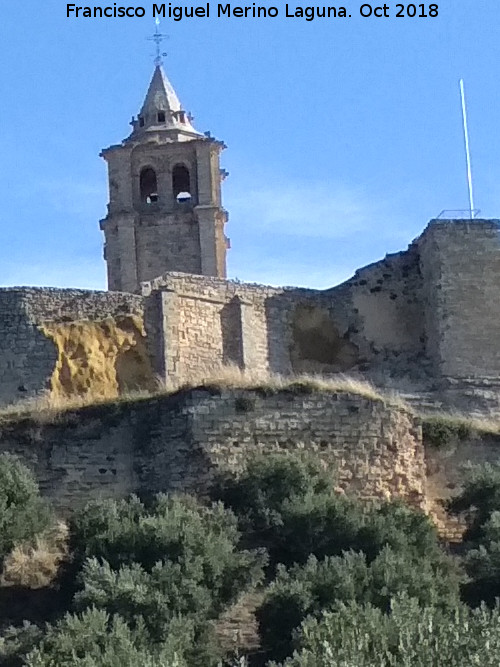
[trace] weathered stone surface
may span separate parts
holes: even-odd
[[[332,374],[342,371],[361,374],[383,387],[419,394],[445,407],[500,413],[500,323],[498,288],[500,277],[500,222],[493,220],[458,221],[434,220],[405,252],[397,253],[357,271],[353,278],[339,286],[325,291],[271,287],[171,272],[142,285],[145,302],[145,323],[155,370],[163,379],[181,383],[208,376],[224,363],[231,362],[255,374],[276,373],[287,375],[298,372]]]
[[[21,288],[0,288],[0,405],[39,395],[48,389],[58,360],[58,351],[55,343],[44,331],[44,325],[89,320],[97,321],[112,317],[123,317],[127,315],[142,317],[142,301],[139,297],[129,294],[53,288]]]
[[[500,332],[500,308],[499,289],[500,267],[500,222],[496,220],[466,221],[447,221],[435,220],[430,223],[418,243],[422,266],[425,289],[427,293],[426,324],[428,353],[439,376],[459,378],[479,378],[498,377],[500,373],[500,347],[498,343]]]
[[[0,427],[0,450],[18,454],[35,471],[43,491],[62,511],[80,505],[95,496],[122,497],[133,492],[145,495],[161,491],[184,491],[204,494],[217,469],[239,470],[249,456],[259,453],[300,450],[314,451],[323,462],[337,472],[339,486],[366,500],[403,498],[415,506],[425,507],[425,464],[419,419],[403,408],[352,394],[283,392],[267,395],[261,391],[226,390],[222,391],[199,389],[133,403],[82,409],[67,413],[53,424],[29,420]]]

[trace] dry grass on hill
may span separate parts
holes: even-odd
[[[68,530],[65,522],[59,521],[50,530],[35,538],[34,542],[27,542],[16,545],[4,561],[3,570],[0,580],[0,586],[19,586],[34,589],[50,586],[56,578],[61,563],[67,554],[67,544]]]
[[[158,380],[154,391],[141,391],[124,394],[114,399],[104,398],[100,395],[91,395],[66,397],[54,396],[49,393],[35,399],[27,400],[0,409],[0,424],[29,418],[39,423],[53,423],[64,418],[65,413],[90,406],[126,404],[196,388],[207,388],[261,390],[270,392],[289,391],[300,391],[346,393],[356,394],[375,401],[382,401],[388,404],[414,411],[399,394],[382,392],[368,381],[342,374],[330,377],[317,375],[299,375],[285,376],[274,374],[256,374],[241,370],[238,366],[227,365],[213,371],[209,376],[194,378],[188,383],[163,385]],[[474,417],[458,413],[428,413],[419,414],[425,424],[436,426],[459,433],[474,432],[485,434],[500,435],[500,418],[486,417]]]
[[[371,383],[342,374],[332,377],[305,374],[288,376],[284,376],[270,373],[266,374],[255,374],[243,370],[236,366],[227,365],[216,370],[208,377],[193,378],[190,382],[177,388],[215,387],[233,389],[257,389],[261,388],[276,391],[287,390],[295,386],[308,388],[314,391],[319,391],[341,393],[354,393],[375,400],[383,400],[383,396]]]
[[[129,393],[113,399],[90,395],[69,397],[53,396],[49,393],[36,399],[26,400],[6,407],[0,410],[0,424],[29,418],[39,423],[54,422],[63,417],[66,412],[90,406],[105,405],[113,405],[136,402],[158,396],[172,394],[182,390],[187,390],[201,387],[227,389],[258,389],[272,392],[287,391],[312,391],[356,394],[377,401],[382,401],[408,408],[407,404],[396,394],[384,395],[371,384],[366,381],[340,374],[333,377],[310,375],[280,376],[275,374],[257,375],[243,371],[234,366],[224,366],[205,377],[195,378],[187,384],[161,385],[158,381],[156,390],[149,392],[144,391]]]
[[[52,423],[63,417],[66,412],[92,406],[117,404],[123,402],[132,402],[146,399],[156,395],[161,392],[149,392],[143,391],[126,394],[114,399],[105,398],[88,394],[84,396],[60,397],[62,396],[53,397],[48,393],[32,399],[23,400],[0,409],[0,424],[25,419],[31,419],[39,423]]]

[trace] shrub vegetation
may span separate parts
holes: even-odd
[[[0,454],[0,564],[16,544],[31,539],[50,527],[53,517],[46,502],[40,497],[38,485],[31,471],[15,457],[9,454]]]
[[[330,473],[311,456],[270,455],[255,459],[237,476],[226,475],[214,488],[210,505],[188,496],[157,495],[148,505],[137,498],[93,501],[70,517],[67,542],[58,559],[67,559],[56,584],[64,591],[58,617],[49,623],[4,629],[0,634],[0,664],[4,667],[226,667],[245,664],[240,660],[233,664],[217,641],[216,625],[243,593],[261,588],[254,597],[263,600],[257,612],[261,641],[268,667],[281,660],[281,667],[457,667],[463,665],[499,666],[500,660],[500,465],[474,470],[462,493],[449,504],[450,511],[464,515],[468,524],[461,556],[449,556],[439,543],[435,529],[427,517],[397,502],[368,506],[339,492]],[[30,472],[11,456],[0,457],[0,557],[18,558],[24,545],[46,533],[53,520]]]
[[[494,606],[500,597],[500,464],[494,465],[487,465],[471,468],[469,478],[462,492],[449,503],[449,509],[456,514],[463,514],[467,522],[467,529],[464,535],[464,551],[463,561],[468,580],[462,585],[462,597],[469,605],[477,606],[484,602],[490,606]]]
[[[287,455],[269,455],[253,460],[240,476],[225,478],[214,489],[214,497],[219,499],[236,514],[242,534],[253,547],[264,547],[268,550],[271,565],[305,563],[311,554],[320,559],[326,556],[339,555],[346,550],[363,551],[368,560],[373,560],[386,544],[396,549],[408,549],[421,556],[436,553],[439,549],[435,527],[423,513],[413,511],[400,503],[385,503],[369,510],[358,501],[338,493],[332,475],[324,470],[316,458]]]
[[[68,614],[58,623],[49,629],[38,647],[29,653],[24,664],[28,667],[92,667],[164,667],[188,667],[184,656],[193,638],[192,627],[183,620],[182,626],[179,622],[161,645],[150,645],[148,634],[140,623],[133,629],[118,615],[110,616],[102,610],[91,609],[79,614]]]
[[[450,613],[436,607],[421,608],[418,601],[403,595],[395,598],[391,605],[391,613],[387,614],[373,605],[353,602],[342,604],[335,612],[326,612],[319,618],[310,617],[303,624],[296,636],[297,652],[283,663],[283,667],[389,667],[457,667],[475,665],[483,667],[497,667],[500,662],[500,614],[498,609],[491,611],[483,607],[474,611],[460,604]]]
[[[435,606],[445,609],[452,609],[459,603],[459,578],[453,563],[443,554],[433,559],[417,558],[407,551],[396,552],[389,547],[385,547],[370,564],[363,553],[345,553],[340,557],[328,557],[320,562],[312,555],[305,566],[295,566],[287,570],[281,566],[276,579],[270,586],[266,597],[258,612],[258,617],[263,644],[273,658],[282,659],[291,653],[293,632],[307,616],[318,617],[322,611],[338,608],[339,604],[353,601],[359,604],[370,604],[389,614],[393,598],[404,592],[424,606]]]

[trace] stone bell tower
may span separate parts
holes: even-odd
[[[221,183],[226,173],[220,169],[220,153],[225,147],[223,143],[212,138],[209,133],[201,134],[191,125],[192,118],[182,107],[176,94],[164,72],[161,62],[157,63],[143,106],[137,117],[132,119],[132,134],[120,144],[104,149],[101,154],[108,164],[109,184],[108,215],[99,223],[105,236],[105,257],[107,265],[108,289],[115,291],[140,292],[140,284],[170,271],[225,277],[227,240],[223,232],[228,213],[221,206]]]

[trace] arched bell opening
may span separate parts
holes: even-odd
[[[172,187],[174,196],[179,203],[189,202],[192,198],[190,180],[190,174],[188,168],[181,164],[179,164],[174,166],[172,173]]]
[[[145,204],[153,204],[158,201],[157,180],[156,172],[150,167],[146,167],[141,170],[140,177],[140,194],[141,202]]]

